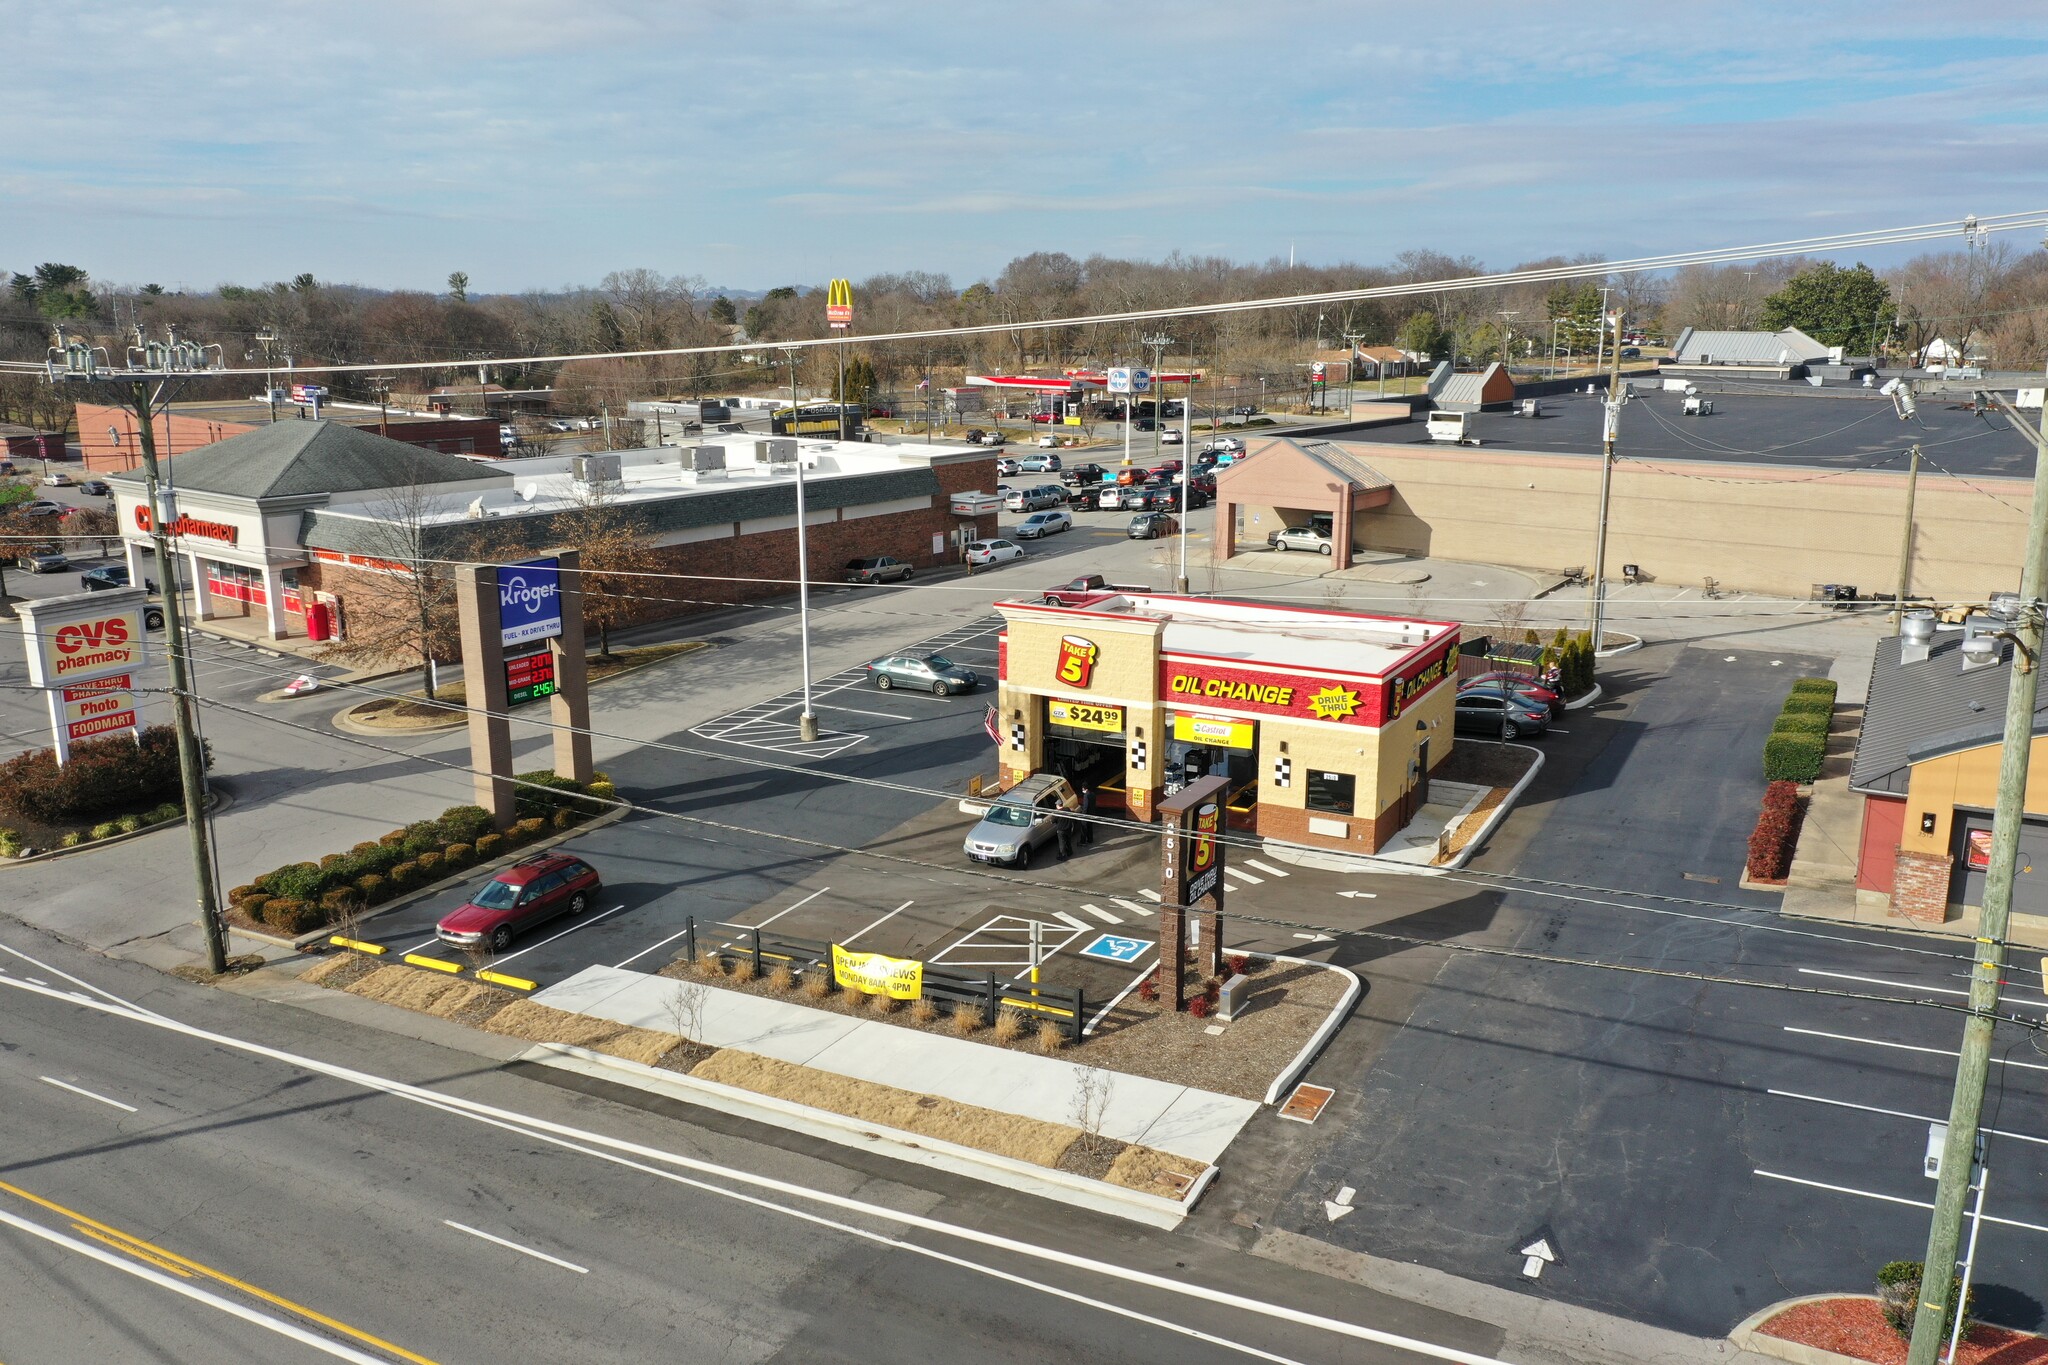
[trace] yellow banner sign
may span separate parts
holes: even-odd
[[[1085,703],[1050,701],[1048,705],[1049,723],[1108,733],[1121,733],[1124,728],[1124,711],[1122,707]]]
[[[1254,746],[1254,726],[1252,722],[1198,715],[1176,714],[1174,718],[1174,737],[1183,742],[1205,745],[1219,745],[1227,748],[1248,750]]]
[[[895,959],[882,954],[851,952],[834,943],[832,950],[834,980],[842,989],[859,991],[870,995],[885,994],[895,999],[914,1000],[921,995],[923,962],[917,960]]]

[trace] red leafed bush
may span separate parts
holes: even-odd
[[[1159,978],[1157,969],[1147,977],[1139,984],[1137,992],[1141,1000],[1149,1002],[1159,999]]]
[[[1769,882],[1783,881],[1787,877],[1799,823],[1800,803],[1795,784],[1790,780],[1772,781],[1767,787],[1758,821],[1748,841],[1747,874],[1751,880]]]
[[[175,734],[171,726],[150,726],[135,739],[120,735],[78,741],[71,746],[69,761],[60,767],[52,749],[25,752],[0,765],[0,813],[47,826],[105,813],[141,811],[179,794],[180,780]],[[211,767],[211,750],[205,750],[204,762]]]
[[[1190,998],[1187,1003],[1187,1011],[1193,1018],[1200,1019],[1205,1018],[1210,1014],[1213,1007],[1210,997],[1204,994],[1199,994]]]

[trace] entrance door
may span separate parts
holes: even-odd
[[[1951,877],[1949,903],[1958,906],[1982,906],[1993,820],[1988,812],[1957,811],[1953,824],[1953,853],[1957,872]],[[2048,916],[2048,821],[2030,818],[2023,821],[2014,878],[2011,910],[2016,913]]]
[[[1417,770],[1416,793],[1416,804],[1418,808],[1428,802],[1430,778],[1429,741],[1426,737],[1418,744],[1416,756]]]

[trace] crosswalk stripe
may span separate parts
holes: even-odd
[[[1114,903],[1142,918],[1149,915],[1149,911],[1143,906],[1135,902],[1123,898],[1111,897]]]
[[[1160,902],[1162,899],[1161,893],[1151,888],[1141,888],[1138,894],[1143,896],[1154,902]]]
[[[1108,924],[1122,924],[1121,918],[1093,904],[1084,904],[1079,908]]]
[[[1262,884],[1264,879],[1251,874],[1240,869],[1240,868],[1227,868],[1224,874],[1226,878],[1235,878],[1248,884],[1255,885]]]
[[[1274,877],[1284,878],[1290,874],[1265,862],[1256,859],[1245,858],[1244,863]]]
[[[1051,912],[1060,920],[1070,927],[1080,931],[1087,931],[1090,927],[1087,922],[1069,914],[1063,911],[1055,910]]]

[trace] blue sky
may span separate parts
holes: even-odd
[[[1081,5],[730,3],[725,0],[373,0],[78,7],[0,0],[9,86],[0,150],[0,270],[65,260],[108,280],[200,288],[313,274],[324,280],[435,289],[457,268],[483,293],[593,282],[612,268],[645,267],[747,289],[900,269],[948,272],[961,287],[1033,249],[1121,255],[1380,261],[1411,247],[1474,255],[1491,264],[1586,251],[1626,256],[2048,207],[2048,43],[2038,5],[1984,0],[1969,6],[1573,3]]]

